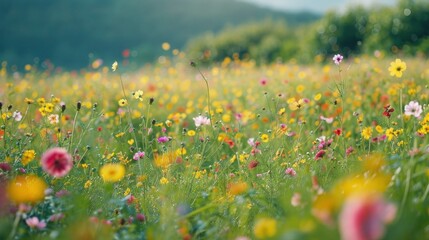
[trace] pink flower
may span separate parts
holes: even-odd
[[[265,86],[267,83],[267,79],[263,78],[261,79],[260,79],[259,83],[263,86]]]
[[[140,159],[144,158],[145,154],[145,152],[138,151],[138,152],[134,154],[133,159],[133,160],[137,160],[136,161]]]
[[[18,111],[16,111],[12,114],[12,118],[13,117],[15,121],[21,121],[22,119],[22,114]]]
[[[333,117],[329,117],[327,118],[323,116],[320,116],[320,119],[324,121],[329,124],[331,124],[333,121],[334,120]]]
[[[320,150],[320,151],[316,153],[315,158],[315,160],[320,160],[325,154],[326,153],[325,150]]]
[[[210,119],[206,117],[202,116],[199,116],[192,119],[194,120],[196,127],[197,127],[205,125],[210,125]]]
[[[349,156],[354,150],[354,148],[350,146],[350,148],[349,146],[346,150],[346,155]]]
[[[342,62],[343,58],[343,56],[339,54],[335,54],[337,55],[334,55],[333,60],[336,65],[338,65]]]
[[[46,222],[44,221],[38,221],[40,220],[36,217],[34,217],[26,219],[26,224],[31,228],[44,229],[46,226]]]
[[[299,206],[301,203],[301,194],[299,193],[294,193],[291,199],[291,205],[295,207]]]
[[[296,175],[296,171],[292,168],[288,168],[285,170],[285,174],[293,177],[294,176]]]
[[[412,115],[418,119],[423,111],[422,107],[418,102],[414,101],[410,101],[408,105],[405,105],[405,112],[404,114],[408,116]]]
[[[339,217],[340,231],[343,240],[373,240],[380,239],[384,234],[384,225],[394,220],[396,213],[396,206],[390,203],[386,203],[381,197],[355,197],[347,200],[344,205],[341,213]]]
[[[71,156],[65,149],[61,148],[52,148],[47,151],[42,155],[41,159],[41,163],[43,170],[54,177],[62,177],[68,174],[68,173],[71,169],[73,166],[73,161]]]
[[[166,136],[162,136],[157,139],[158,143],[165,143],[169,141],[169,138]]]

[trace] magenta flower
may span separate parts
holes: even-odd
[[[195,123],[196,128],[197,127],[205,125],[210,125],[210,119],[206,117],[202,116],[200,116],[193,118],[193,119]]]
[[[323,158],[323,157],[326,153],[326,151],[325,150],[321,150],[317,152],[314,159],[317,160],[319,160]]]
[[[37,217],[34,217],[26,219],[26,221],[25,221],[27,225],[31,228],[44,229],[46,226],[46,222],[44,220],[40,221]]]
[[[333,60],[336,65],[338,65],[342,62],[343,58],[343,56],[339,54],[335,54],[337,55],[334,55]]]
[[[47,151],[42,155],[41,159],[41,163],[43,170],[54,177],[58,178],[67,175],[73,166],[73,161],[71,156],[65,149],[61,148],[52,148]]]
[[[166,136],[162,136],[157,139],[158,143],[165,143],[169,141],[169,138]]]
[[[409,116],[413,115],[414,117],[419,118],[421,114],[423,111],[422,107],[418,102],[414,101],[410,101],[408,105],[405,105],[405,115]]]
[[[133,160],[137,160],[136,161],[140,159],[144,158],[145,154],[145,152],[138,151],[138,152],[134,154],[133,159]]]
[[[382,238],[384,234],[384,225],[394,220],[396,213],[396,206],[390,203],[385,202],[381,197],[357,197],[346,200],[339,218],[340,232],[343,240],[374,240]]]

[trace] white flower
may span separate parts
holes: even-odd
[[[59,115],[57,114],[50,114],[48,117],[48,122],[49,120],[50,124],[55,124],[59,123]]]
[[[338,65],[342,62],[343,58],[343,56],[339,54],[336,54],[333,58],[334,63],[337,65]]]
[[[112,70],[115,71],[118,69],[118,63],[116,60],[112,65]]]
[[[210,125],[210,119],[206,117],[203,116],[199,116],[192,119],[194,120],[196,127],[198,127],[204,125]]]
[[[420,117],[420,116],[423,111],[422,107],[418,102],[414,101],[410,101],[408,105],[405,105],[405,112],[404,114],[408,116],[412,115],[417,118]]]
[[[43,219],[41,222],[37,217],[34,217],[26,219],[26,223],[30,228],[34,228],[43,229],[46,227],[46,223]]]
[[[13,117],[15,121],[21,121],[22,119],[22,114],[18,111],[16,111],[12,114],[12,118]]]

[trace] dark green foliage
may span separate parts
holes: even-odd
[[[0,60],[7,60],[11,63],[20,65],[29,63],[33,63],[33,58],[37,57],[41,60],[50,59],[54,64],[66,67],[77,68],[85,66],[96,58],[101,58],[108,62],[118,59],[124,49],[131,49],[131,55],[137,62],[150,61],[162,54],[161,44],[168,41],[173,48],[182,48],[187,40],[199,34],[209,31],[217,32],[227,24],[234,25],[268,18],[282,19],[293,25],[316,20],[318,16],[314,14],[291,13],[279,12],[261,8],[247,3],[229,0],[143,0],[114,1],[110,0],[38,0],[34,1],[18,0],[14,1],[0,0]]]

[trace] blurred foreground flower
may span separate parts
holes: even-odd
[[[396,59],[395,62],[391,62],[390,65],[391,66],[387,69],[389,70],[391,76],[396,76],[398,78],[402,77],[403,72],[405,71],[407,67],[406,68],[406,63],[401,61],[400,59]]]
[[[104,181],[107,182],[115,182],[119,181],[124,177],[125,173],[125,167],[121,164],[117,164],[111,163],[113,164],[107,164],[103,166],[102,167],[100,170],[100,174]]]
[[[380,239],[384,234],[385,224],[393,221],[395,217],[397,209],[395,205],[386,202],[380,197],[352,197],[347,200],[344,205],[341,213],[339,217],[340,232],[343,240],[373,240]]]
[[[43,170],[49,174],[54,177],[62,177],[68,174],[68,172],[72,169],[73,165],[73,161],[71,155],[69,154],[68,153],[66,149],[62,148],[52,148],[47,151],[42,155],[41,162]]]
[[[36,203],[44,199],[45,193],[46,188],[47,190],[47,185],[43,180],[36,176],[32,175],[21,175],[10,181],[7,187],[8,198],[15,203]]]
[[[272,237],[276,235],[277,231],[277,223],[275,219],[269,218],[260,218],[255,224],[253,230],[255,237],[260,239],[264,239]]]

